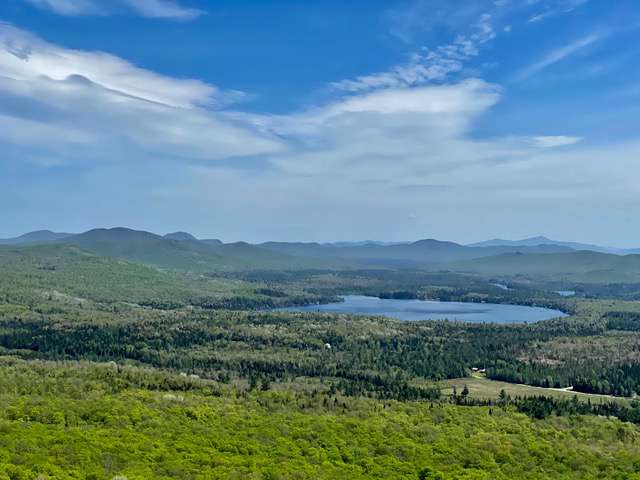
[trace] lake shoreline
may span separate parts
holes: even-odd
[[[381,316],[401,321],[418,321],[437,320],[461,321],[467,323],[527,324],[569,316],[564,311],[542,307],[500,303],[464,302],[450,302],[434,300],[408,299],[387,299],[374,296],[358,295],[343,295],[340,302],[287,307],[276,309],[271,311],[347,314],[370,316]]]

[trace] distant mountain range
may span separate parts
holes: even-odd
[[[507,254],[465,261],[449,263],[447,268],[460,273],[475,274],[488,277],[508,278],[515,281],[519,278],[570,283],[640,283],[640,255],[632,254],[625,256],[585,250],[580,250],[567,253],[546,255],[534,254],[527,255],[521,254]]]
[[[635,253],[639,250],[624,250],[570,242],[557,242],[544,237],[537,237],[515,241],[497,239],[470,245],[432,239],[401,243],[366,241],[362,242],[312,243],[294,242],[267,242],[260,244],[250,244],[245,242],[225,243],[217,239],[199,239],[186,232],[175,232],[163,235],[121,227],[106,229],[94,229],[80,234],[58,233],[45,230],[29,233],[13,239],[0,240],[0,244],[24,247],[41,244],[57,244],[77,247],[87,252],[102,256],[142,263],[164,269],[190,271],[198,273],[235,270],[280,270],[313,269],[329,270],[367,268],[404,268],[453,271],[492,276],[539,275],[573,278],[593,278],[636,278],[636,264],[640,256],[626,257],[621,255]]]
[[[636,254],[640,253],[640,248],[634,249],[625,249],[574,242],[570,242],[553,240],[543,236],[534,237],[518,240],[494,239],[467,245],[471,247],[485,247],[508,246],[528,246],[551,245],[566,247],[576,251],[583,250],[621,255],[632,254]]]
[[[456,243],[431,239],[426,239],[415,242],[404,244],[383,245],[372,243],[338,246],[334,244],[304,243],[269,242],[260,244],[261,247],[277,252],[295,256],[320,258],[341,259],[356,263],[378,265],[389,267],[424,267],[453,261],[466,260],[514,252],[535,253],[556,253],[572,251],[566,247],[542,245],[530,247],[497,246],[493,247],[476,247],[464,246]]]
[[[96,229],[80,234],[68,236],[54,242],[57,243],[77,246],[89,252],[104,256],[143,263],[161,268],[205,272],[217,270],[256,269],[282,269],[315,268],[323,267],[325,263],[318,260],[310,259],[302,262],[298,259],[287,255],[275,253],[266,249],[243,242],[225,243],[215,239],[199,240],[192,235],[182,232],[173,233],[163,236],[148,232],[122,228],[112,228],[110,229]]]

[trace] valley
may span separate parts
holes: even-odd
[[[0,473],[13,480],[44,474],[49,478],[185,478],[298,478],[296,471],[315,478],[512,478],[528,472],[528,478],[596,478],[604,471],[635,475],[640,405],[634,398],[640,390],[639,290],[633,282],[614,288],[604,277],[590,283],[601,263],[582,265],[576,278],[558,277],[541,257],[584,258],[584,252],[542,252],[537,247],[514,254],[490,250],[474,260],[476,249],[446,244],[442,262],[436,262],[441,243],[401,245],[376,245],[356,254],[360,246],[314,246],[312,256],[298,245],[283,247],[203,241],[187,234],[165,236],[116,228],[56,238],[0,245],[0,431]],[[353,298],[410,307],[431,305],[411,321],[395,320],[393,311],[350,309]],[[516,277],[506,270],[486,272],[451,269],[454,255],[461,266],[518,261]],[[619,255],[601,253],[613,268],[606,275],[628,278],[634,261],[617,268]],[[482,323],[457,321],[453,307],[486,315]],[[572,439],[578,432],[600,451],[598,457],[580,441],[557,441],[556,434]],[[517,312],[553,312],[535,323]],[[445,310],[439,319],[427,319],[435,307]],[[559,285],[576,293],[570,297],[558,294]],[[498,312],[504,310],[513,322],[501,323]],[[461,435],[474,440],[463,445],[454,439]],[[511,454],[527,460],[514,465]],[[276,468],[275,458],[288,459]]]

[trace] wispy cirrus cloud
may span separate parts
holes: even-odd
[[[588,3],[590,0],[554,0],[550,2],[537,0],[528,2],[537,8],[536,12],[529,17],[528,23],[537,23],[556,16],[572,12],[578,8]]]
[[[436,29],[444,28],[454,31],[464,30],[483,14],[492,13],[491,5],[484,2],[471,2],[464,0],[413,0],[408,2],[404,2],[390,9],[386,14],[386,19],[389,26],[390,35],[408,44],[413,44],[424,33],[431,32]]]
[[[457,35],[452,43],[432,48],[424,47],[410,55],[409,62],[394,66],[388,70],[332,83],[333,88],[349,92],[356,92],[382,88],[395,88],[416,86],[445,80],[449,75],[462,71],[466,62],[479,54],[480,46],[493,39],[496,35],[491,22],[491,14],[482,14],[471,26],[471,33]]]
[[[180,20],[192,20],[206,13],[199,9],[186,7],[173,0],[24,0],[37,7],[49,10],[60,15],[69,16],[96,15],[109,15],[125,9],[130,10],[143,17],[152,18]]]
[[[549,52],[541,59],[520,70],[514,77],[514,81],[523,81],[559,62],[569,57],[587,47],[604,38],[606,35],[602,33],[594,33],[578,39],[566,45],[556,48]]]

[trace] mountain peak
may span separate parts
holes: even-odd
[[[181,241],[193,241],[197,240],[197,238],[191,234],[187,232],[182,231],[179,231],[175,232],[169,233],[165,235],[164,236],[165,239]]]
[[[69,238],[70,241],[89,239],[103,241],[109,241],[130,240],[146,238],[147,239],[161,239],[162,237],[153,233],[145,231],[132,229],[124,227],[115,227],[113,228],[98,228],[87,231],[78,235],[75,235]]]
[[[554,241],[544,236],[535,236],[519,240],[508,240],[500,238],[497,238],[468,245],[472,247],[484,247],[507,246],[527,246],[531,247],[543,245],[556,245],[562,243]]]
[[[447,241],[443,241],[435,239],[430,238],[428,239],[422,239],[409,244],[414,246],[431,247],[459,247],[460,245],[453,242]]]
[[[522,243],[525,242],[541,242],[538,244],[553,243],[554,243],[554,241],[544,236],[536,236],[528,238],[518,241]]]

